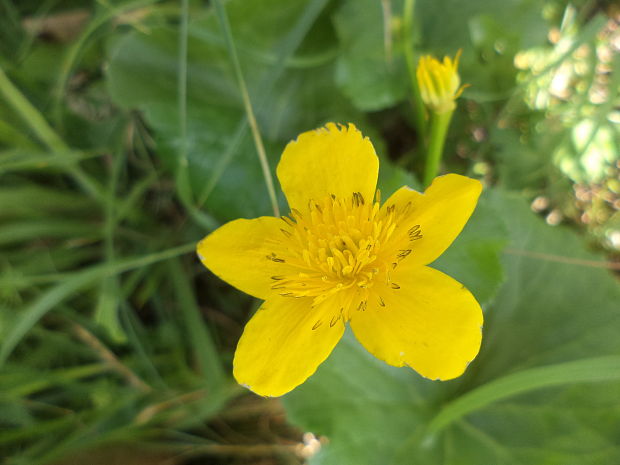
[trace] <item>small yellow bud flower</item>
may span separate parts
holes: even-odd
[[[423,102],[430,110],[436,113],[443,113],[453,111],[456,106],[455,101],[461,94],[466,86],[460,86],[460,78],[457,71],[461,50],[459,50],[453,60],[449,57],[445,56],[442,62],[429,55],[422,56],[419,61],[416,73],[418,84]]]

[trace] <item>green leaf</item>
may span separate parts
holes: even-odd
[[[419,0],[416,11],[418,26],[422,28],[421,36],[424,40],[424,48],[437,50],[444,53],[451,53],[460,48],[466,48],[476,39],[472,25],[481,20],[494,22],[500,26],[502,30],[503,38],[516,37],[521,41],[521,47],[530,47],[544,42],[547,28],[541,14],[540,3],[533,0],[506,0],[500,3],[490,2],[486,0],[471,0],[467,2],[462,2],[458,0]]]
[[[495,231],[477,239],[488,242],[489,254],[501,248],[501,227],[492,223],[500,218],[510,239],[502,258],[505,280],[486,310],[485,332],[481,352],[462,378],[444,383],[425,380],[407,368],[392,368],[373,358],[349,334],[339,345],[332,355],[306,383],[283,399],[291,420],[313,433],[327,436],[331,442],[310,462],[314,464],[396,464],[407,463],[475,465],[483,464],[506,465],[522,464],[571,465],[617,463],[620,459],[620,428],[617,419],[620,414],[620,386],[618,368],[620,317],[618,306],[620,290],[616,279],[605,269],[574,264],[563,257],[599,262],[602,258],[585,250],[579,237],[570,231],[548,226],[520,199],[501,192],[490,191],[454,248],[467,250],[479,231]],[[495,266],[479,265],[485,261],[474,254],[469,259],[476,261],[468,272],[479,276],[461,276],[467,266],[465,256],[449,251],[441,261],[442,268],[472,287],[473,292],[489,296],[495,286],[485,282],[499,279],[487,272]]]
[[[393,106],[405,98],[408,82],[402,51],[402,44],[391,30],[392,22],[388,20],[388,28],[392,44],[386,48],[382,7],[380,1],[372,0],[346,0],[334,17],[335,24],[342,51],[337,64],[336,81],[358,109],[366,111],[378,110]],[[392,8],[396,8],[397,2],[392,2]],[[392,11],[393,16],[397,15],[399,11]]]
[[[220,28],[211,12],[191,20],[188,31],[187,141],[181,141],[177,99],[177,53],[178,29],[166,26],[154,26],[148,34],[133,31],[111,42],[108,84],[113,99],[122,107],[142,109],[150,127],[154,130],[159,154],[170,169],[176,168],[182,142],[186,142],[191,190],[199,201],[198,206],[204,205],[222,220],[263,215],[271,211],[263,177],[253,144],[248,136],[242,104]],[[239,56],[272,170],[285,144],[299,133],[322,124],[329,117],[346,114],[332,81],[334,52],[317,52],[308,46],[302,46],[302,40],[311,28],[325,30],[328,18],[318,18],[326,2],[322,0],[288,2],[285,8],[279,1],[269,0],[268,4],[236,0],[225,3]],[[293,56],[298,46],[303,50],[303,55]]]

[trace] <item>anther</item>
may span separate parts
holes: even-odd
[[[284,259],[281,259],[277,257],[275,253],[272,252],[271,255],[267,255],[266,258],[275,262],[282,263],[286,262],[285,261]]]
[[[330,327],[332,327],[337,323],[340,318],[341,315],[333,316],[330,322]]]
[[[421,233],[420,225],[415,225],[408,230],[408,234],[410,241],[413,241],[421,239],[423,237]]]
[[[410,200],[403,209],[401,213],[403,215],[404,215],[409,212],[410,207],[411,209],[412,203]]]
[[[287,237],[291,237],[292,233],[283,229],[280,229],[281,232]]]
[[[391,286],[394,289],[400,289],[400,286],[397,284],[393,282],[392,281]]]
[[[399,262],[400,261],[407,257],[411,252],[411,249],[408,249],[404,250],[399,250],[399,253],[397,254],[397,258]]]
[[[317,320],[317,322],[313,325],[312,330],[316,330],[322,323],[322,321],[321,320]]]
[[[277,281],[284,279],[284,276],[271,276],[271,279]]]
[[[295,222],[290,218],[286,216],[282,216],[280,217],[288,226],[293,227],[295,224]]]
[[[385,303],[382,297],[379,296],[379,305],[383,307],[385,307]]]

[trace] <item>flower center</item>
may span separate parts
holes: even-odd
[[[272,276],[273,288],[283,296],[296,297],[313,297],[313,307],[337,293],[342,296],[341,306],[345,313],[342,319],[348,319],[349,308],[353,306],[364,309],[373,284],[380,279],[397,289],[397,284],[391,282],[390,271],[397,266],[398,262],[408,256],[411,250],[396,250],[390,240],[397,226],[395,207],[391,206],[380,211],[380,193],[378,190],[374,202],[369,202],[357,191],[349,198],[338,198],[332,195],[324,199],[310,201],[304,214],[294,209],[289,217],[281,217],[285,224],[281,230],[284,236],[281,240],[287,252],[286,263],[298,269],[297,273],[280,276]],[[274,254],[272,260],[279,260]]]

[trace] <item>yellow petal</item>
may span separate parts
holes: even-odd
[[[436,178],[423,194],[406,187],[401,188],[390,197],[383,206],[384,212],[394,204],[396,212],[405,211],[406,215],[398,219],[397,227],[391,239],[392,247],[396,249],[411,249],[412,253],[407,257],[407,261],[423,264],[431,263],[445,251],[462,230],[475,208],[482,186],[479,181],[466,177],[454,174],[449,174]]]
[[[305,211],[310,200],[323,200],[332,194],[340,198],[350,198],[354,192],[360,192],[367,201],[371,201],[374,195],[378,173],[378,159],[369,138],[364,138],[352,123],[347,127],[329,123],[325,127],[304,133],[286,146],[277,169],[277,175],[290,208]]]
[[[252,220],[242,219],[234,220],[222,226],[206,237],[197,245],[197,252],[199,257],[204,265],[220,278],[246,293],[265,300],[271,293],[271,287],[274,283],[273,276],[279,276],[295,272],[293,268],[287,264],[286,257],[287,253],[280,241],[284,234],[281,229],[286,228],[286,224],[280,219],[272,217],[260,217]]]
[[[247,324],[236,350],[233,365],[233,374],[237,381],[259,395],[273,397],[283,395],[305,381],[329,355],[342,336],[344,329],[344,323],[337,309],[327,303],[316,308],[311,308],[312,299],[285,297],[274,295],[267,300]]]
[[[466,288],[452,278],[432,268],[414,265],[397,267],[392,279],[400,288],[396,289],[386,286],[379,290],[376,298],[369,299],[366,310],[352,314],[351,326],[357,338],[366,349],[378,358],[393,366],[409,366],[426,378],[448,380],[460,376],[479,351],[481,341],[482,311],[476,300]]]

